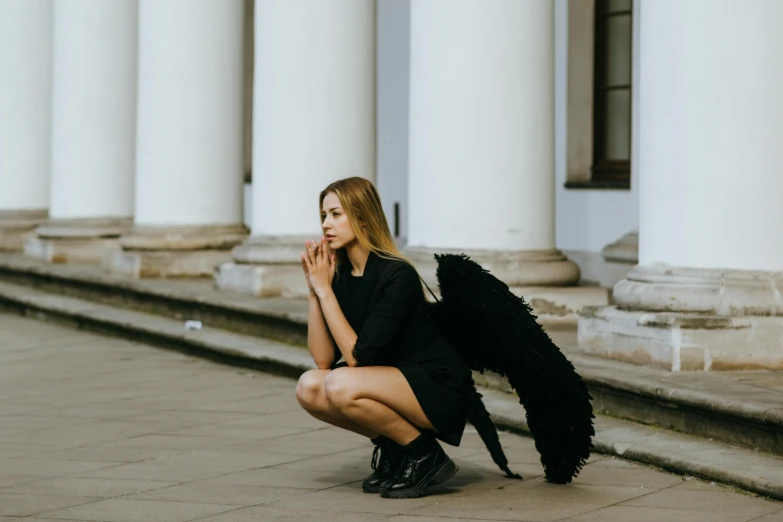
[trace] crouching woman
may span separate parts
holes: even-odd
[[[413,498],[423,496],[427,489],[450,479],[459,470],[435,439],[457,446],[462,437],[473,387],[470,369],[437,329],[431,318],[418,273],[397,248],[390,233],[378,193],[368,180],[356,177],[333,182],[319,195],[323,236],[319,241],[308,241],[302,256],[302,266],[309,288],[308,347],[318,368],[304,373],[299,380],[296,393],[299,404],[313,416],[325,422],[367,437],[375,444],[372,461],[373,473],[363,480],[363,491],[387,498]]]

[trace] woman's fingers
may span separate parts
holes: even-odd
[[[314,264],[316,259],[315,252],[314,253],[315,248],[314,243],[312,240],[307,240],[306,243],[306,254],[310,265]]]

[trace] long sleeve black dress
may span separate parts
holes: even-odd
[[[419,277],[415,269],[406,262],[383,258],[370,252],[362,277],[351,276],[350,263],[343,264],[332,285],[338,302],[349,323],[358,336],[354,350],[357,366],[390,366],[398,368],[404,375],[427,417],[435,428],[437,437],[448,444],[458,446],[463,433],[474,386],[470,369],[451,345],[441,334],[432,320]],[[336,349],[336,361],[342,356]]]

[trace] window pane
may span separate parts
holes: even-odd
[[[632,40],[631,36],[632,24],[630,15],[623,15],[607,18],[605,24],[606,49],[607,53],[606,75],[603,79],[604,86],[613,85],[626,85],[631,83],[631,52]]]
[[[630,90],[616,90],[605,92],[605,121],[604,134],[603,138],[604,150],[601,159],[607,161],[628,161],[630,157],[630,151],[631,95]]]
[[[605,0],[605,12],[612,12],[630,10],[632,9],[632,0]]]

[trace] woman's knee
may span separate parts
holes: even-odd
[[[335,407],[340,408],[347,405],[356,398],[356,388],[353,377],[349,368],[340,368],[329,372],[324,379],[324,389],[327,400]]]
[[[296,389],[296,396],[297,400],[302,407],[309,410],[318,408],[320,402],[325,401],[324,390],[324,382],[327,371],[323,370],[309,370],[300,376]]]

